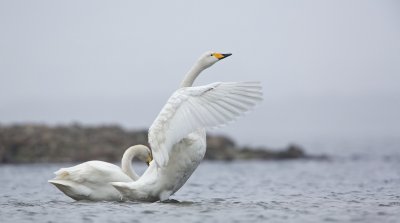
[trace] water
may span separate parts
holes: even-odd
[[[77,202],[67,197],[46,181],[54,176],[52,172],[67,164],[0,165],[1,182],[0,187],[0,222],[169,222],[363,222],[399,222],[400,216],[400,157],[398,153],[391,156],[384,155],[375,157],[361,156],[337,157],[330,161],[314,161],[298,160],[294,161],[246,162],[203,162],[184,186],[172,198],[180,201],[167,203],[107,202]],[[144,166],[138,166],[142,171]]]

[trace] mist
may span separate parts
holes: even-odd
[[[282,145],[293,142],[327,141],[341,139],[355,140],[396,138],[400,133],[400,27],[400,5],[398,1],[252,1],[248,2],[232,1],[124,1],[0,1],[0,123],[5,124],[30,122],[54,125],[76,122],[93,125],[106,124],[118,124],[126,128],[148,128],[168,98],[178,86],[185,73],[204,51],[211,50],[234,55],[208,69],[196,80],[195,86],[218,81],[261,81],[263,85],[264,102],[247,115],[231,125],[211,132],[217,134],[228,134],[241,144],[262,145]]]

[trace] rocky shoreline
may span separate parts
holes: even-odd
[[[55,126],[51,126],[36,124],[19,124],[17,125],[0,125],[0,163],[25,163],[66,162],[82,162],[90,160],[101,160],[111,162],[116,162],[120,160],[125,149],[132,145],[139,144],[143,144],[147,145],[147,130],[127,130],[115,125],[93,126],[85,126],[78,124]],[[266,148],[258,148],[240,147],[231,139],[225,136],[207,135],[207,151],[204,159],[213,160],[270,160],[293,159],[301,158],[304,159],[326,159],[326,156],[315,156],[307,155],[300,146],[291,145],[281,150],[273,150]]]

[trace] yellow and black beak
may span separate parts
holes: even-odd
[[[152,154],[149,154],[149,155],[146,160],[146,163],[149,167],[149,163],[153,160]]]
[[[217,58],[219,60],[221,60],[232,55],[231,53],[224,54],[218,53],[213,53],[213,56]]]

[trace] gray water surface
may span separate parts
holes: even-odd
[[[350,159],[334,159],[330,161],[313,161],[299,160],[295,161],[243,162],[203,162],[184,186],[172,198],[180,201],[168,203],[104,202],[77,202],[67,197],[46,181],[53,177],[54,170],[70,165],[62,164],[0,165],[1,182],[0,187],[0,222],[195,222],[399,222],[400,216],[400,157],[389,157]],[[143,170],[144,166],[139,165],[138,169]]]

